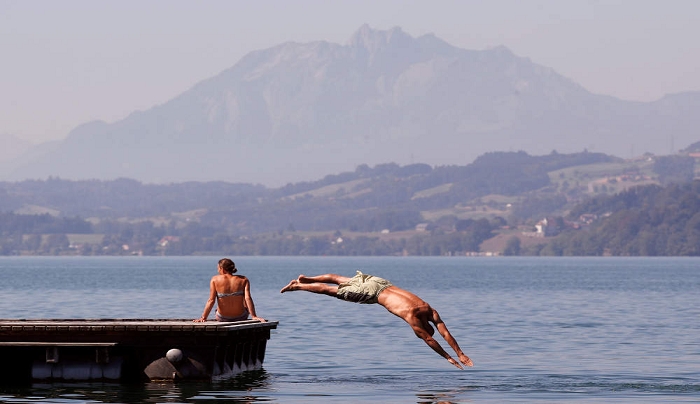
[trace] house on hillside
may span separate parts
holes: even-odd
[[[165,236],[159,240],[158,245],[161,247],[166,247],[169,243],[173,242],[177,242],[181,239],[177,236]]]
[[[557,226],[552,223],[546,218],[544,218],[535,225],[537,237],[547,237],[556,236],[559,232]]]
[[[419,232],[423,232],[427,231],[429,223],[421,223],[417,225],[416,224],[415,230]]]
[[[598,219],[598,215],[590,213],[586,213],[579,216],[579,222],[589,225]]]

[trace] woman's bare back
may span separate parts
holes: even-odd
[[[245,290],[249,281],[246,277],[237,275],[217,275],[212,280],[217,293],[217,301],[218,311],[222,316],[231,317],[236,317],[241,315],[247,310],[245,302]]]

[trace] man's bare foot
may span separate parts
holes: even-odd
[[[299,284],[298,280],[291,280],[290,283],[280,290],[280,293],[284,293],[288,291],[291,291],[296,290],[296,286]]]
[[[465,355],[460,355],[460,361],[465,365],[469,367],[473,367],[473,363],[471,359]]]
[[[310,279],[306,276],[304,274],[300,274],[297,279],[298,282],[301,283],[313,283],[313,280]]]

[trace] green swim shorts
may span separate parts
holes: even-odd
[[[344,283],[339,284],[338,291],[336,296],[340,299],[357,303],[368,304],[377,303],[379,294],[385,289],[393,285],[388,281],[379,277],[364,274],[357,270],[357,274],[348,281]]]

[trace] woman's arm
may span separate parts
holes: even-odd
[[[252,297],[250,291],[250,282],[246,277],[244,288],[245,304],[253,320],[257,320],[262,322],[266,322],[266,320],[257,316],[254,305]]]
[[[216,301],[216,296],[217,296],[215,287],[214,278],[212,278],[210,282],[210,291],[209,298],[206,303],[202,316],[198,319],[192,320],[195,322],[205,322],[207,319]]]

